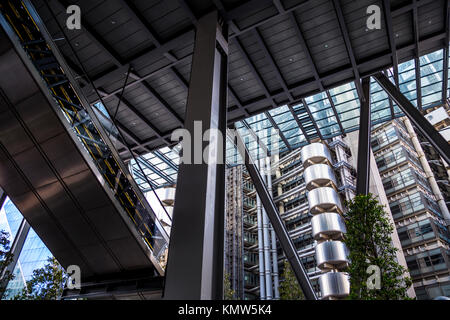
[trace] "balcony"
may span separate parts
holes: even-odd
[[[257,244],[257,236],[248,232],[244,232],[244,238],[243,236],[244,241],[244,245],[248,246],[252,246],[256,244]]]
[[[248,252],[246,252],[243,256],[243,260],[245,265],[250,266],[252,266],[258,264],[258,255],[254,253]]]
[[[246,214],[245,216],[244,214],[243,220],[244,224],[248,227],[252,227],[256,225],[257,224],[257,220],[256,216]]]

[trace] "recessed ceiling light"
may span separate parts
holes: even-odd
[[[367,32],[370,30],[367,28],[364,30]]]
[[[136,122],[134,122],[130,123],[134,126],[136,125]]]
[[[155,112],[155,116],[159,116],[159,113],[157,112]]]
[[[244,81],[244,78],[240,78],[240,81]]]
[[[328,48],[328,44],[325,44],[324,47],[327,48]]]
[[[75,42],[74,44],[77,48],[79,46],[79,42]]]
[[[289,58],[289,61],[292,62],[293,60],[293,58]]]
[[[112,21],[111,19],[111,23],[114,24],[117,22],[113,20]]]
[[[399,37],[399,33],[397,33],[396,32],[395,37]]]

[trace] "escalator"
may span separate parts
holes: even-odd
[[[109,279],[121,274],[147,274],[157,277],[164,275],[164,259],[168,245],[168,236],[112,144],[111,127],[105,130],[93,109],[84,97],[39,17],[29,1],[10,0],[0,2],[0,108],[0,185],[5,191],[62,266],[76,265],[80,267],[82,282],[94,282],[100,279]]]

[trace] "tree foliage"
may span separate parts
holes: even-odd
[[[282,281],[279,288],[280,296],[280,300],[305,300],[304,295],[299,285],[290,265],[286,259],[284,263],[283,273],[281,275]]]
[[[409,277],[405,276],[406,269],[397,262],[396,257],[397,248],[393,247],[391,236],[394,229],[384,209],[370,193],[369,195],[358,195],[352,200],[346,203],[348,211],[345,215],[345,219],[347,231],[344,241],[349,249],[349,258],[351,262],[348,270],[350,277],[350,294],[349,299],[376,300],[397,300],[408,299],[407,292],[412,283]],[[366,270],[371,265],[379,267],[380,273],[380,287],[371,289],[367,286],[371,273]]]
[[[1,276],[0,283],[0,299],[6,291],[6,286],[8,283],[8,281],[14,278],[14,275],[10,272],[6,270],[8,266],[12,261],[13,257],[12,253],[10,251],[10,245],[9,234],[1,229],[0,232],[0,278]]]
[[[225,273],[224,280],[224,285],[223,283],[224,291],[224,300],[234,300],[235,298],[235,292],[231,287],[230,275],[229,273]]]
[[[31,280],[27,281],[26,286],[20,294],[16,295],[15,300],[59,300],[61,297],[63,289],[68,277],[63,269],[56,259],[53,257],[48,259],[47,263],[44,267],[34,270]]]

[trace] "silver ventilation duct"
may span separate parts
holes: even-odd
[[[350,286],[349,279],[347,273],[343,272],[347,267],[349,263],[348,258],[348,250],[345,244],[341,241],[346,231],[344,220],[341,215],[343,212],[343,207],[339,196],[336,190],[337,186],[337,181],[332,166],[332,158],[327,146],[321,143],[313,143],[304,147],[301,152],[302,163],[305,168],[304,174],[310,213],[315,216],[311,219],[312,233],[313,237],[317,241],[315,249],[317,266],[324,272],[319,278],[322,299],[339,299],[344,298],[349,294]]]

